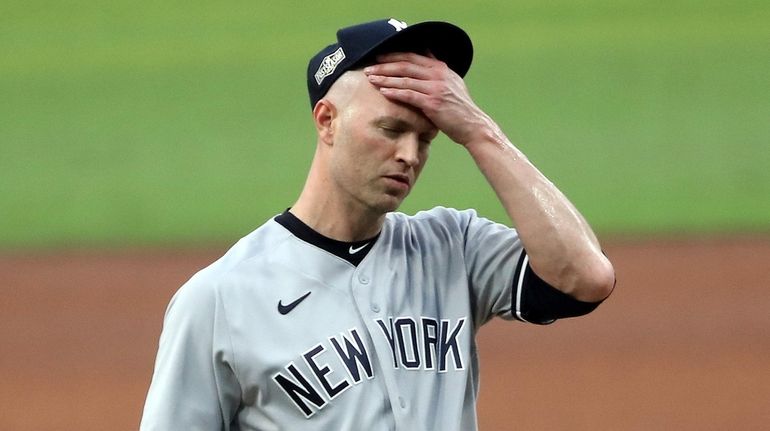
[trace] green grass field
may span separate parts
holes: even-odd
[[[448,1],[435,6],[402,1],[352,6],[347,2],[302,3],[227,2],[13,2],[0,6],[0,248],[184,244],[233,241],[293,203],[302,185],[315,143],[305,88],[305,69],[308,58],[332,39],[336,27],[392,15],[410,22],[432,19],[450,20],[468,30],[476,46],[475,62],[466,80],[477,103],[494,116],[511,138],[574,201],[600,233],[705,232],[770,231],[770,3],[759,1],[531,1]],[[476,208],[484,215],[503,221],[507,218],[468,156],[444,138],[438,139],[420,183],[403,208],[407,213],[437,205]]]

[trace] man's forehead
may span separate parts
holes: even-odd
[[[344,106],[351,105],[356,106],[356,110],[363,110],[373,118],[388,118],[392,120],[397,120],[409,123],[410,128],[429,130],[435,127],[423,112],[414,106],[388,99],[380,92],[378,87],[371,83],[361,70],[351,70],[346,72],[330,88],[329,95],[336,103],[340,103]]]

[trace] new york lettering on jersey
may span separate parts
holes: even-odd
[[[348,333],[330,337],[314,346],[301,355],[303,366],[299,366],[293,361],[288,363],[281,372],[271,378],[291,400],[294,405],[308,418],[314,414],[353,385],[361,383],[364,379],[374,379],[371,352],[375,347],[366,345],[363,341],[358,328],[353,328]],[[398,317],[375,320],[391,349],[393,359],[392,368],[407,370],[433,370],[437,372],[457,371],[465,369],[457,337],[464,328],[467,319],[461,318],[453,322],[449,319]]]

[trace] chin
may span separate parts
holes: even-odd
[[[371,206],[378,212],[381,213],[387,213],[395,211],[399,208],[404,199],[400,197],[388,196],[388,198],[382,200]]]

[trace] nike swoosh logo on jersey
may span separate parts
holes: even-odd
[[[355,248],[351,245],[349,249],[349,254],[355,254],[366,247],[366,246],[370,244],[368,243],[365,244],[357,248]]]
[[[284,316],[290,312],[305,299],[313,292],[310,291],[305,294],[287,305],[283,305],[279,299],[278,308],[278,312]]]

